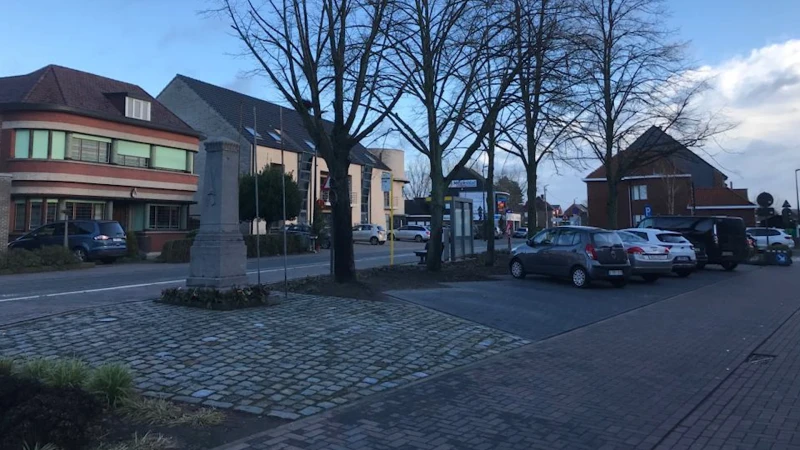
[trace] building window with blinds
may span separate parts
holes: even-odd
[[[35,129],[36,130],[24,129],[17,129],[15,133],[14,158],[21,159],[64,159],[66,133],[62,131],[55,131]]]
[[[181,207],[178,205],[150,205],[149,210],[149,228],[156,230],[177,230],[181,228],[180,221],[180,213]]]
[[[31,200],[30,208],[29,223],[29,229],[34,229],[39,227],[43,225],[42,218],[43,220],[43,201],[40,199]]]
[[[109,146],[111,139],[76,134],[72,134],[70,142],[69,150],[67,154],[67,159],[89,162],[109,163]]]
[[[113,163],[120,165],[132,167],[147,168],[150,166],[150,155],[151,149],[149,144],[138,143],[129,141],[117,140],[114,144],[116,148],[114,155]]]
[[[66,202],[66,210],[70,220],[104,220],[105,203],[85,202]]]
[[[13,227],[14,231],[25,231],[26,215],[26,200],[18,200],[14,202],[14,220]]]

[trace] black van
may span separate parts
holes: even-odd
[[[702,269],[707,264],[718,264],[728,271],[734,270],[741,263],[747,259],[749,252],[745,225],[742,219],[738,217],[718,216],[708,217],[686,216],[657,216],[643,219],[636,227],[641,228],[652,228],[680,232],[698,249],[698,269]]]

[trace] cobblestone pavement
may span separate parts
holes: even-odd
[[[151,302],[125,304],[72,313],[0,329],[0,355],[16,357],[33,356],[75,356],[94,364],[109,361],[122,361],[134,368],[137,387],[147,395],[292,419],[309,415],[448,370],[529,343],[520,338],[428,309],[408,304],[364,301],[295,295],[279,306],[227,312],[217,312],[155,304]]]
[[[795,321],[768,339],[800,306],[798,268],[766,268],[737,275],[726,281],[653,304],[628,313],[411,386],[262,433],[225,447],[230,450],[257,449],[436,449],[634,449],[671,448],[697,436],[711,436],[707,443],[692,441],[697,448],[711,448],[725,437],[725,444],[739,443],[737,448],[784,448],[780,444],[795,444],[800,406],[797,402],[800,384],[795,378],[800,364]],[[744,362],[755,350],[780,354],[773,362],[763,366]]]

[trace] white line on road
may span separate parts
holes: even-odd
[[[185,279],[178,280],[174,280],[146,283],[135,284],[91,289],[45,294],[0,299],[0,303],[45,298],[94,293],[138,288],[162,285],[185,283]],[[319,263],[293,266],[288,266],[286,270],[290,270],[319,267],[327,267],[330,263]],[[266,273],[279,272],[285,270],[281,266],[280,268],[264,269],[259,272]],[[356,260],[355,262],[388,258],[388,256],[380,256],[376,257],[369,257]],[[395,258],[402,258],[416,255],[412,254],[405,254],[403,255],[395,255]],[[258,273],[258,269],[245,272],[249,275]]]

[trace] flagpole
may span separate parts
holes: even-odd
[[[253,106],[253,156],[254,164],[253,168],[254,174],[255,197],[256,233],[256,244],[257,266],[257,283],[261,285],[260,247],[260,231],[259,222],[260,218],[259,203],[259,177],[257,167],[257,139],[258,135],[257,131],[256,108],[257,107]]]
[[[287,217],[286,210],[286,194],[285,179],[286,171],[284,159],[284,146],[283,123],[283,108],[279,105],[280,129],[281,159],[282,175],[281,179],[282,195],[283,223],[283,252],[284,274],[284,290],[285,298],[288,298],[288,282],[287,259],[287,232],[286,221]]]

